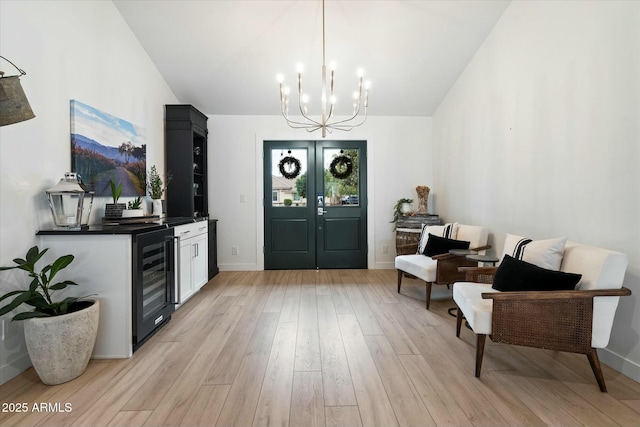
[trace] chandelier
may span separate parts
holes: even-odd
[[[330,68],[329,80],[327,82],[327,68],[325,60],[325,9],[323,0],[322,5],[322,79],[321,102],[321,118],[317,121],[309,115],[307,106],[309,99],[308,94],[302,91],[302,66],[298,66],[297,75],[298,97],[298,106],[302,117],[290,118],[289,113],[289,97],[290,89],[283,85],[283,75],[278,75],[280,93],[281,113],[290,127],[298,129],[305,129],[310,132],[322,129],[322,138],[326,137],[327,132],[331,133],[333,129],[344,131],[349,131],[356,127],[361,126],[365,122],[367,117],[369,82],[363,82],[363,71],[358,69],[358,88],[353,95],[353,111],[350,117],[338,120],[334,117],[336,98],[334,94],[335,68],[332,64]],[[359,114],[364,110],[364,115]],[[327,100],[330,105],[327,107]]]

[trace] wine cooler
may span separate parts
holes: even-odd
[[[134,237],[133,252],[133,347],[134,351],[148,338],[170,319],[176,302],[175,287],[176,260],[174,238],[172,229],[164,229],[162,230],[139,234]]]

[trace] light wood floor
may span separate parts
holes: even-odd
[[[447,287],[435,287],[430,312],[424,309],[424,284],[405,278],[401,295],[396,292],[396,271],[371,270],[222,272],[174,314],[170,322],[127,360],[94,360],[82,376],[68,383],[53,387],[41,385],[33,368],[0,387],[1,403],[28,403],[28,413],[0,412],[0,426],[143,426],[497,426],[542,425],[640,426],[640,384],[603,365],[609,394],[600,393],[585,356],[487,343],[481,379],[474,378],[475,335],[464,327],[460,339],[455,337],[455,319],[446,313],[452,302]],[[33,403],[71,404],[70,412],[33,412]]]

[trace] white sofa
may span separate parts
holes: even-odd
[[[429,310],[432,284],[445,285],[453,284],[457,280],[463,279],[464,273],[458,273],[458,267],[478,265],[477,263],[466,260],[465,257],[455,256],[448,254],[437,255],[432,257],[426,256],[419,253],[400,255],[395,257],[395,266],[398,272],[398,293],[400,293],[402,280],[405,273],[415,277],[426,282],[426,308]],[[488,229],[484,227],[455,223],[456,233],[452,238],[470,242],[469,248],[479,250],[479,254],[483,254],[486,249],[491,247],[487,245],[488,237]],[[433,230],[438,230],[443,226],[427,226],[423,233]]]
[[[622,286],[628,261],[626,255],[610,250],[584,245],[569,241],[564,248],[559,271],[582,274],[581,278],[574,290],[554,291],[501,292],[493,289],[491,283],[476,283],[478,273],[491,280],[494,269],[467,269],[467,282],[456,282],[453,287],[453,298],[458,308],[456,334],[459,338],[463,315],[477,337],[476,352],[476,378],[480,375],[485,339],[488,334],[493,341],[526,346],[578,353],[587,355],[601,391],[607,392],[596,349],[607,347],[620,295],[630,295],[630,291]]]

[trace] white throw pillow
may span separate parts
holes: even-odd
[[[507,234],[502,255],[509,255],[513,257],[547,269],[556,270],[560,269],[561,264],[567,237],[542,240],[532,240],[522,236]]]
[[[450,239],[456,239],[459,226],[459,223],[447,223],[443,225],[435,226],[437,225],[429,225],[423,224],[422,231],[418,243],[417,253],[422,254],[427,243],[429,235],[430,234]]]

